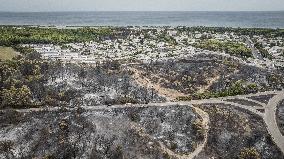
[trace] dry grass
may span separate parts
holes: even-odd
[[[16,54],[15,50],[10,47],[1,47],[0,45],[0,60],[8,60],[12,59],[12,58],[17,56],[17,52]]]
[[[143,75],[143,71],[135,69],[136,68],[129,68],[130,70],[134,72],[133,76],[137,83],[142,86],[146,88],[152,88],[158,92],[159,94],[160,95],[166,98],[170,101],[175,101],[177,97],[185,96],[187,95],[183,93],[173,89],[163,87],[159,82],[155,83],[150,80],[150,79]],[[160,78],[159,76],[158,78]]]

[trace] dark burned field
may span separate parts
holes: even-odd
[[[245,85],[251,84],[256,85],[255,89],[250,89],[245,93],[253,93],[258,91],[275,90],[281,90],[284,86],[283,75],[283,70],[269,70],[245,64],[241,63],[234,59],[229,58],[215,55],[199,54],[200,55],[195,55],[189,59],[176,59],[160,62],[162,61],[153,62],[149,64],[136,65],[135,68],[140,72],[141,78],[147,78],[154,83],[158,84],[163,87],[176,90],[186,95],[192,95],[198,93],[211,92],[215,92],[224,90],[228,88],[238,81],[240,81]]]
[[[142,158],[164,158],[168,156],[167,151],[172,151],[178,154],[186,154],[192,152],[199,143],[203,141],[203,134],[198,134],[199,127],[193,124],[202,119],[195,113],[193,108],[185,106],[170,106],[166,107],[155,107],[135,108],[113,109],[86,111],[79,109],[72,111],[62,110],[51,112],[46,111],[26,113],[17,113],[13,111],[9,111],[1,114],[1,127],[0,136],[3,140],[13,142],[13,156],[32,158],[34,157],[39,158],[47,157],[66,158],[74,157],[81,158]]]
[[[279,127],[282,134],[283,136],[284,134],[284,99],[278,106],[276,115],[278,124],[278,128]]]
[[[227,105],[221,104],[206,104],[198,106],[202,109],[209,114],[210,120],[210,128],[209,133],[208,142],[204,150],[197,158],[208,158],[212,157],[217,158],[236,158],[240,157],[241,152],[245,152],[247,148],[253,148],[259,153],[259,157],[266,159],[275,158],[284,158],[284,156],[279,149],[273,142],[270,136],[265,128],[266,126],[263,120],[258,116],[244,110]]]

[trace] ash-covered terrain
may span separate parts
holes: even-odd
[[[284,100],[282,101],[281,102],[278,106],[276,116],[277,116],[277,120],[279,128],[283,136],[284,134]]]
[[[236,88],[238,84],[245,88],[241,90],[236,90],[246,94],[251,93],[255,93],[259,91],[278,90],[282,90],[284,86],[283,75],[284,77],[283,70],[276,70],[265,69],[246,63],[234,58],[211,54],[198,54],[187,58],[177,59],[170,59],[166,61],[155,61],[150,63],[134,66],[140,77],[149,80],[153,85],[157,84],[169,89],[178,90],[175,97],[188,95],[194,98],[208,98],[216,96],[226,96],[230,94],[227,90]]]
[[[88,106],[122,104],[131,103],[135,104],[138,103],[161,102],[165,101],[165,99],[157,94],[156,90],[149,87],[145,87],[138,85],[133,78],[130,71],[118,62],[110,62],[105,64],[97,65],[93,65],[83,64],[79,65],[73,64],[57,65],[56,68],[50,68],[48,73],[46,73],[45,77],[47,81],[44,87],[48,88],[48,91],[55,95],[60,93],[68,98],[65,103],[71,106],[75,106],[77,104]]]
[[[254,157],[251,158],[261,158],[265,159],[276,158],[283,158],[284,156],[276,145],[274,144],[272,139],[267,130],[262,128],[265,128],[265,124],[260,117],[249,112],[241,109],[235,108],[230,105],[218,104],[207,104],[199,106],[209,114],[210,120],[210,130],[208,133],[208,141],[207,145],[202,153],[197,158],[203,159],[204,158],[247,158],[249,157],[242,156],[244,152],[249,153]]]
[[[172,157],[168,154],[168,150],[174,154],[187,154],[193,152],[198,145],[204,140],[203,128],[201,124],[202,119],[195,111],[195,109],[189,106],[179,106],[174,105],[163,107],[153,107],[149,106],[143,107],[132,107],[124,108],[84,110],[83,109],[65,110],[30,112],[16,112],[11,110],[1,113],[1,129],[0,133],[1,139],[1,146],[5,146],[8,150],[2,153],[1,158],[97,158],[161,158]]]

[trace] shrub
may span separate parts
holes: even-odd
[[[229,86],[229,87],[223,90],[214,92],[207,91],[202,93],[196,93],[190,96],[182,97],[178,97],[177,100],[182,101],[186,101],[194,99],[205,99],[222,97],[231,96],[241,95],[251,93],[257,92],[258,90],[257,84],[253,83],[247,84],[243,81],[239,80],[241,81],[237,81]]]
[[[187,101],[192,100],[192,97],[190,96],[181,96],[176,98],[178,99],[176,100],[181,101]]]
[[[240,152],[239,159],[259,159],[261,158],[260,155],[255,148],[245,148]]]
[[[198,120],[197,120],[193,123],[192,128],[193,126],[193,131],[196,135],[196,138],[199,140],[203,140],[204,138],[205,130],[203,126],[202,121]]]
[[[133,111],[131,111],[130,113],[129,111],[128,117],[129,117],[131,121],[135,122],[139,122],[141,120],[140,116],[137,112]]]
[[[23,108],[28,106],[31,105],[31,93],[29,88],[25,85],[19,88],[15,88],[13,85],[10,89],[3,89],[2,93],[1,91],[2,97],[2,107],[8,107]]]

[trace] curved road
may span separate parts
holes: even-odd
[[[268,130],[274,141],[284,154],[284,137],[281,133],[277,124],[276,117],[276,112],[278,104],[283,100],[284,100],[284,92],[281,92],[273,97],[269,102],[265,108],[265,111],[264,120],[267,126]]]

